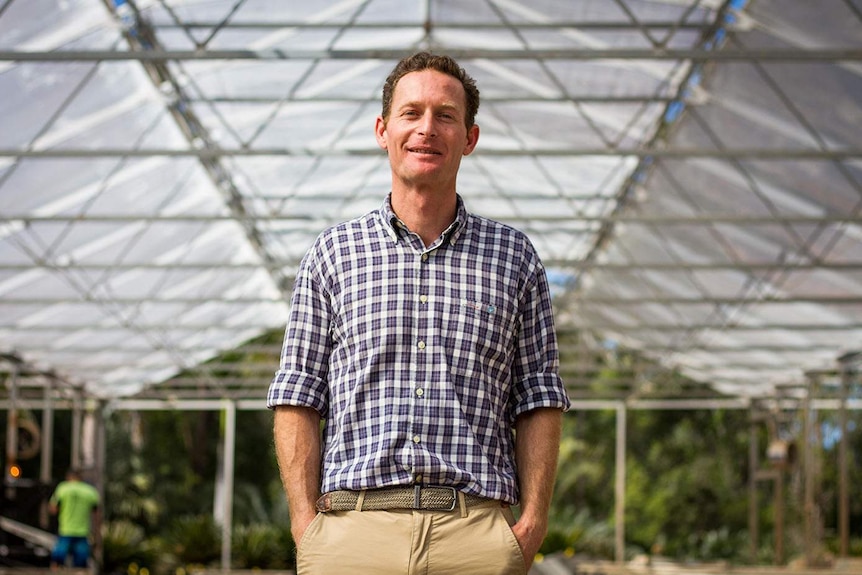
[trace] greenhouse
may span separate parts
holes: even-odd
[[[0,567],[43,567],[55,534],[46,499],[69,466],[83,468],[105,502],[94,549],[97,571],[179,575],[197,569],[292,569],[291,552],[274,561],[271,544],[292,547],[274,455],[267,389],[277,368],[299,262],[323,230],[378,208],[391,187],[389,160],[373,138],[383,82],[399,59],[418,50],[451,55],[474,77],[481,93],[479,145],[461,164],[457,188],[468,210],[526,232],[547,270],[560,353],[560,372],[572,405],[566,414],[549,534],[530,573],[660,573],[692,560],[719,574],[767,565],[779,572],[862,572],[862,379],[862,1],[849,0],[0,0],[0,394],[5,442]],[[271,545],[255,555],[255,537]]]

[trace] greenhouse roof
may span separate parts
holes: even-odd
[[[835,371],[840,359],[862,349],[862,5],[856,0],[578,0],[289,0],[2,0],[0,8],[0,357],[22,387],[78,389],[96,397],[260,397],[277,365],[226,364],[182,385],[175,376],[284,327],[293,275],[304,252],[323,228],[379,207],[390,186],[388,162],[372,136],[383,81],[399,57],[421,49],[451,54],[475,77],[483,97],[477,120],[482,130],[476,153],[463,161],[458,188],[469,209],[527,232],[549,269],[564,357],[586,358],[563,369],[573,397],[594,397],[595,355],[633,349],[643,360],[622,395],[656,392],[658,370],[669,370],[693,382],[672,393],[749,398],[772,397],[805,383],[807,373]],[[278,349],[258,344],[246,356]]]

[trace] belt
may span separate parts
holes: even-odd
[[[343,490],[326,493],[317,500],[316,509],[320,512],[358,510],[380,510],[407,509],[437,511],[453,511],[458,504],[459,492],[453,487],[431,485],[423,486],[418,485],[411,487],[400,487],[355,491]],[[489,498],[464,493],[465,505],[470,506],[492,502]],[[361,504],[357,505],[361,498]]]

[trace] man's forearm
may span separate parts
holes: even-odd
[[[308,525],[316,514],[315,504],[319,495],[320,483],[320,416],[314,409],[301,407],[285,406],[276,408],[274,418],[274,433],[275,447],[281,478],[288,501],[292,531],[297,544]]]
[[[555,408],[540,408],[524,414],[516,421],[516,435],[515,454],[518,472],[521,512],[518,522],[513,529],[521,544],[528,564],[532,562],[532,557],[538,550],[547,532],[548,514],[556,473],[562,423],[562,411]]]

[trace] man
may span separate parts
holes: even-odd
[[[49,509],[52,514],[58,514],[58,537],[57,542],[51,554],[51,568],[64,565],[69,554],[71,553],[73,566],[77,568],[86,568],[90,554],[89,538],[91,527],[91,518],[99,503],[99,492],[92,486],[82,481],[80,473],[77,469],[71,468],[67,472],[65,481],[60,482],[49,500]]]
[[[389,155],[393,188],[380,209],[325,231],[306,255],[297,274],[280,367],[270,386],[267,405],[273,409],[276,452],[289,505],[299,574],[526,574],[545,535],[560,438],[561,414],[569,405],[558,371],[558,353],[545,271],[528,239],[516,230],[468,213],[455,187],[461,158],[473,152],[480,132],[475,120],[480,98],[475,83],[453,59],[421,52],[400,61],[383,86],[383,111],[374,124],[377,142]],[[521,503],[517,523],[508,506]],[[321,440],[320,419],[326,419]]]

